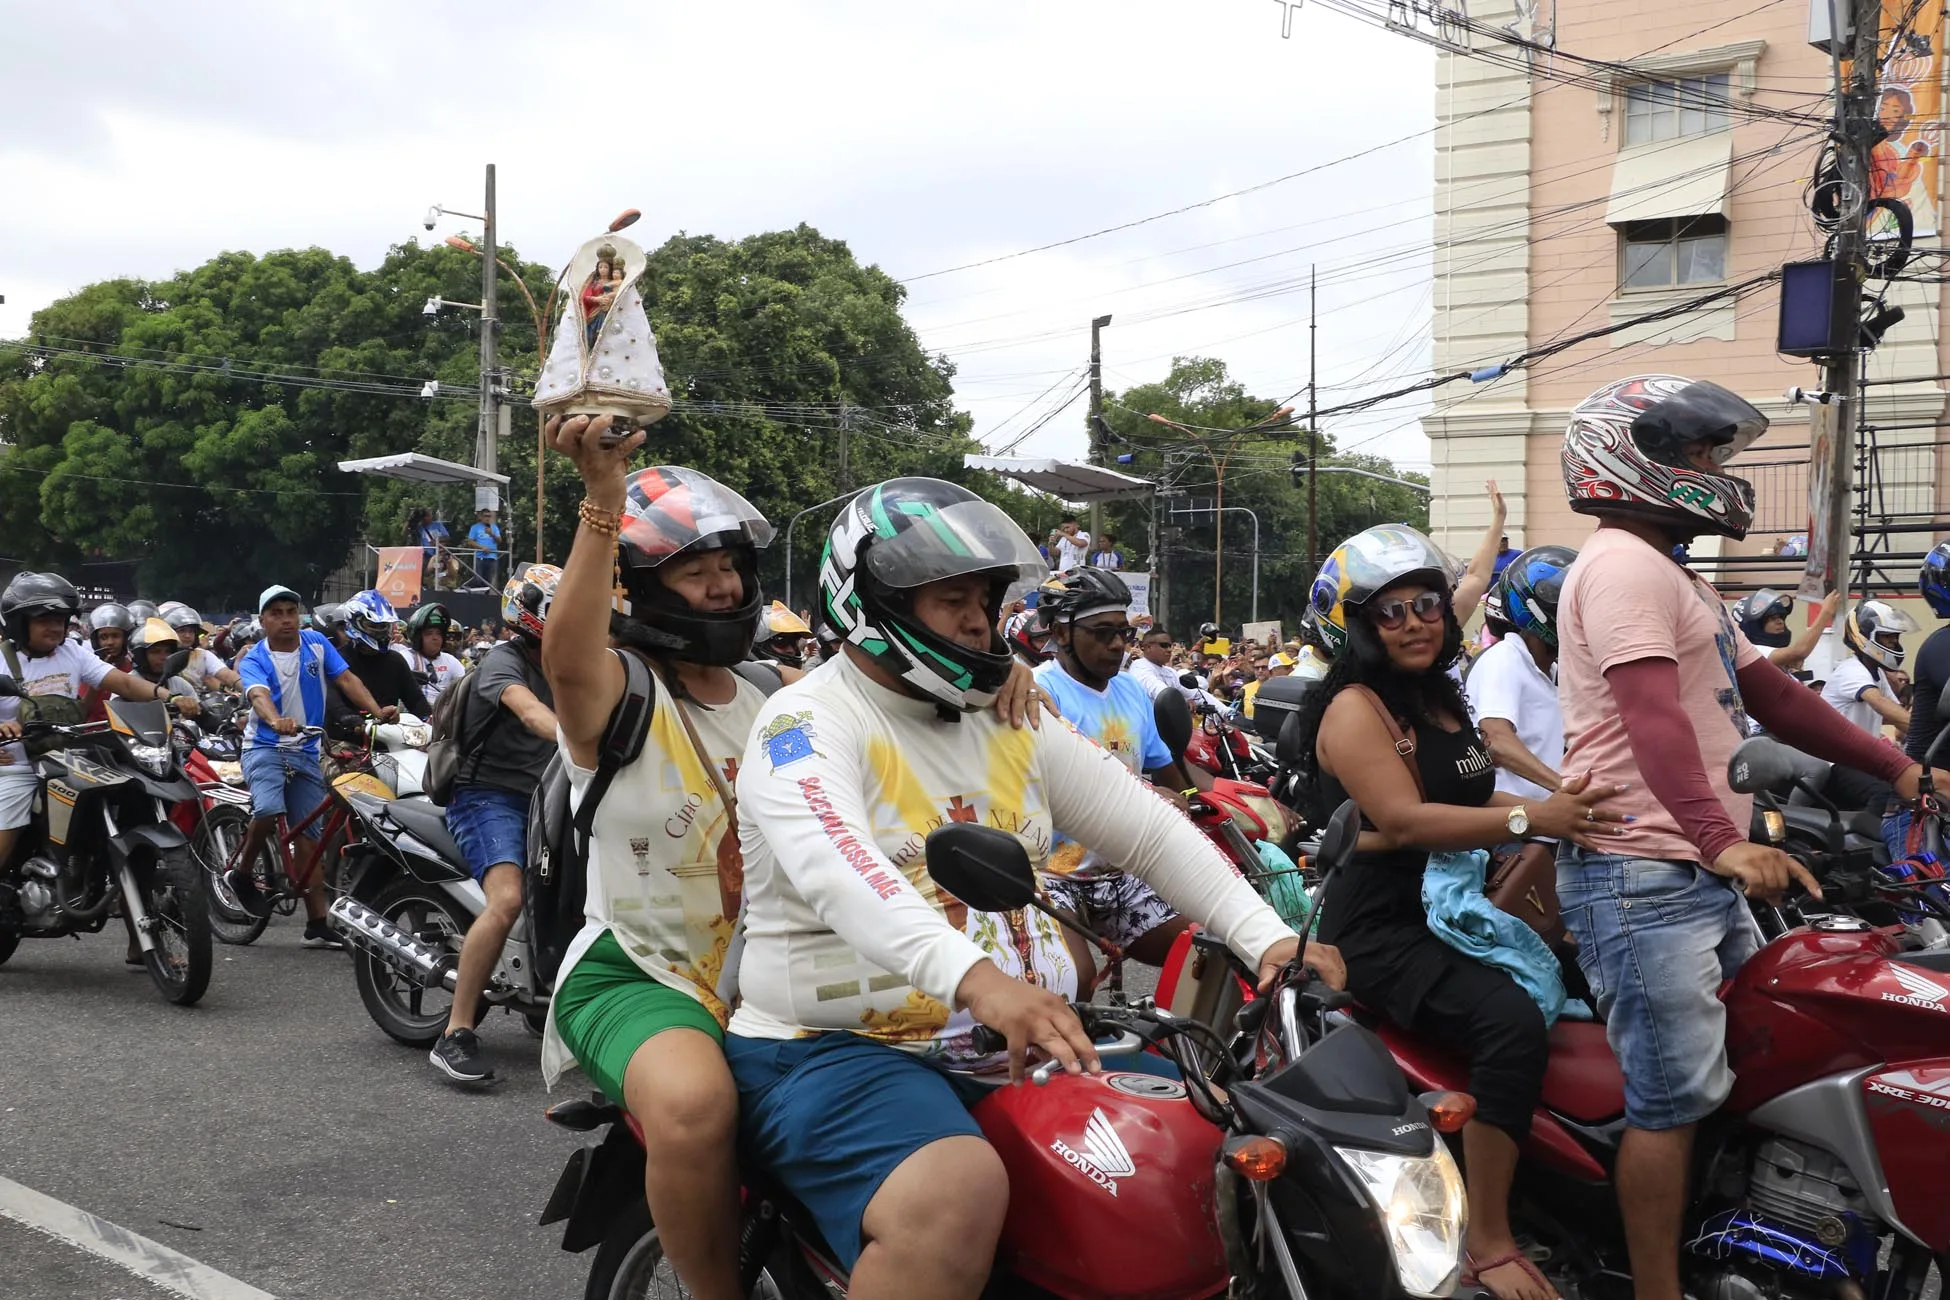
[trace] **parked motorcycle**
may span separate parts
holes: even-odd
[[[1727,1011],[1727,1047],[1737,1083],[1722,1110],[1702,1123],[1696,1145],[1682,1265],[1689,1294],[1733,1300],[1756,1297],[1920,1300],[1934,1259],[1940,1271],[1950,1259],[1950,1201],[1941,1194],[1950,1101],[1950,950],[1906,950],[1898,935],[1851,916],[1833,914],[1777,938],[1746,963],[1722,995]],[[1629,1269],[1609,1174],[1623,1127],[1623,1078],[1600,1023],[1561,1021],[1552,1029],[1550,1062],[1531,1134],[1523,1146],[1513,1213],[1519,1228],[1550,1251],[1544,1269],[1567,1299],[1630,1294]],[[1390,1024],[1372,1024],[1414,1086],[1441,1089],[1467,1077],[1467,1062]],[[1792,779],[1792,753],[1766,737],[1745,741],[1728,764],[1732,788],[1752,792]]]
[[[422,797],[391,799],[379,791],[349,787],[342,780],[333,790],[349,807],[358,831],[343,872],[343,892],[330,904],[326,920],[352,947],[355,979],[368,1014],[385,1033],[409,1046],[428,1047],[437,1040],[447,1024],[461,946],[467,930],[486,907],[486,899],[447,828],[443,809]],[[540,1032],[549,1006],[550,987],[541,980],[531,951],[529,918],[524,910],[512,929],[483,996],[482,1010],[498,1005],[525,1016],[531,1029]]]
[[[183,1006],[196,1002],[206,990],[212,963],[211,938],[200,875],[185,833],[170,821],[171,806],[197,797],[171,750],[169,712],[163,703],[109,699],[105,721],[69,726],[28,722],[26,736],[57,736],[65,743],[35,760],[41,783],[34,814],[9,863],[0,864],[0,963],[12,955],[22,938],[57,938],[101,931],[118,902],[131,921],[146,971],[164,999]],[[18,695],[18,682],[0,677],[0,694]]]
[[[1225,1296],[1328,1300],[1449,1295],[1461,1269],[1464,1200],[1461,1177],[1435,1129],[1454,1131],[1474,1108],[1466,1097],[1416,1098],[1371,1033],[1354,1027],[1315,1039],[1303,1027],[1307,1013],[1340,997],[1291,969],[1232,1043],[1148,1004],[1073,1005],[1107,1064],[1103,1075],[1071,1076],[1048,1062],[1033,1070],[1028,1087],[993,1086],[970,1110],[1009,1171],[1011,1195],[989,1295],[1176,1300]],[[548,1117],[572,1131],[608,1130],[602,1142],[573,1153],[540,1220],[565,1223],[563,1248],[575,1252],[598,1246],[585,1297],[635,1297],[675,1283],[642,1195],[644,1157],[636,1121],[600,1098],[557,1105]],[[845,1293],[847,1279],[804,1210],[760,1171],[749,1171],[740,1255],[750,1293],[782,1300],[821,1300]],[[1020,841],[993,828],[952,823],[927,837],[927,867],[939,884],[975,909],[1004,912],[1042,905]],[[1007,1075],[968,1076],[999,1086]]]

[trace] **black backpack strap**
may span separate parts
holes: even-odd
[[[644,747],[655,704],[654,683],[648,666],[640,656],[620,650],[611,650],[622,660],[626,676],[624,690],[609,718],[600,741],[596,771],[578,807],[571,826],[578,858],[586,854],[595,814],[617,772],[640,756]]]

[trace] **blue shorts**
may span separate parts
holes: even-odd
[[[283,815],[294,826],[308,817],[325,801],[327,794],[318,756],[297,747],[254,746],[241,752],[240,763],[251,793],[253,818],[262,818]],[[304,831],[309,838],[318,839],[322,833],[325,818],[316,818]]]
[[[456,786],[446,809],[446,823],[474,879],[479,883],[491,867],[505,863],[519,867],[526,861],[526,837],[531,799],[489,786]]]
[[[919,1057],[842,1030],[787,1041],[727,1036],[724,1049],[740,1096],[740,1136],[745,1145],[809,1211],[843,1267],[851,1271],[860,1254],[862,1215],[883,1182],[904,1160],[932,1142],[953,1136],[983,1136],[966,1105],[982,1093],[973,1084],[965,1097],[950,1076]]]
[[[1627,1124],[1645,1130],[1673,1130],[1707,1117],[1725,1101],[1734,1083],[1725,1046],[1726,1013],[1717,991],[1758,948],[1759,935],[1745,900],[1734,883],[1692,863],[1589,853],[1568,842],[1559,847],[1557,888],[1563,919],[1578,941],[1578,961],[1593,994],[1624,1076]]]

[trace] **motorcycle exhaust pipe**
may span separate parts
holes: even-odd
[[[420,940],[353,897],[343,894],[330,905],[327,915],[328,924],[357,948],[377,958],[417,986],[452,991],[457,983],[458,956]]]

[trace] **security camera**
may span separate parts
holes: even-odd
[[[1810,404],[1823,405],[1831,405],[1836,399],[1836,393],[1820,390],[1810,390],[1798,386],[1788,389],[1784,396],[1790,405]]]
[[[431,231],[435,229],[440,211],[440,205],[431,205],[425,216],[423,224],[426,230]]]
[[[432,399],[438,396],[442,388],[438,381],[428,381],[421,389],[420,396],[424,399]]]
[[[423,307],[423,314],[430,317],[438,314],[444,304],[442,298],[436,295],[428,298]]]

